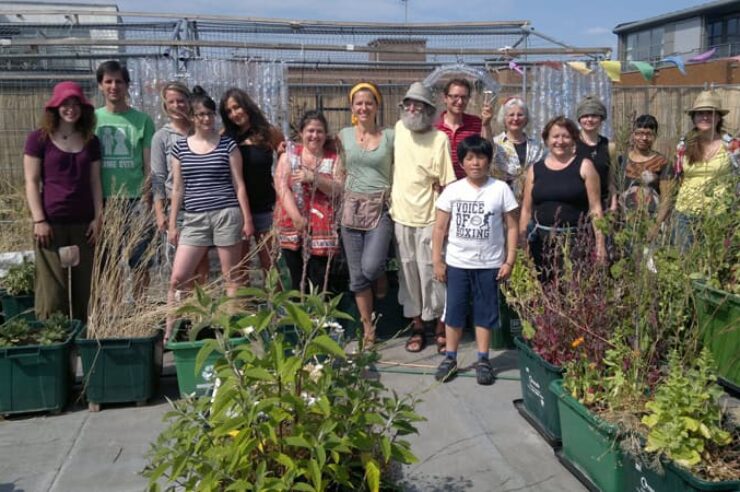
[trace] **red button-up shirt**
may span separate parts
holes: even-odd
[[[447,136],[449,140],[451,149],[451,155],[453,163],[453,168],[457,179],[461,179],[467,175],[458,159],[457,152],[457,145],[464,139],[473,135],[480,135],[482,128],[482,122],[480,118],[476,116],[467,114],[463,114],[462,124],[454,131],[446,125],[444,119],[446,111],[441,114],[441,116],[434,126],[439,130],[444,132]]]

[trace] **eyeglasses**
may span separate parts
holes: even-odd
[[[400,106],[406,111],[421,111],[424,109],[425,103],[418,101],[409,99],[403,102]]]
[[[76,108],[77,108],[81,107],[81,103],[77,100],[73,99],[67,99],[60,104],[59,107]]]
[[[216,117],[214,112],[198,112],[200,113],[195,113],[195,115],[194,116],[199,119],[204,119]]]
[[[448,94],[446,94],[446,97],[454,101],[458,101],[458,100],[462,101],[466,101],[470,99],[470,96],[468,95]]]

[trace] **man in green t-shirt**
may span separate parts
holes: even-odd
[[[117,61],[112,60],[101,63],[96,72],[98,87],[105,100],[105,105],[96,110],[96,134],[101,144],[102,158],[101,180],[104,201],[114,197],[120,197],[128,200],[131,212],[135,214],[144,213],[151,216],[150,161],[150,150],[154,129],[153,121],[147,114],[131,107],[127,100],[130,78],[128,70]],[[144,234],[134,247],[128,259],[129,265],[135,273],[134,286],[134,294],[138,297],[143,293],[148,283],[148,268],[139,268],[153,235],[153,230]],[[153,223],[151,217],[146,218]]]
[[[127,69],[116,61],[106,61],[99,66],[96,73],[98,86],[105,100],[105,105],[96,110],[97,123],[96,134],[101,142],[103,195],[108,198],[117,193],[127,198],[142,198],[145,194],[144,186],[150,174],[150,150],[152,137],[154,133],[154,124],[148,115],[131,107],[127,101],[130,77]]]

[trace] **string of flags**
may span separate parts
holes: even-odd
[[[611,81],[618,82],[621,80],[622,62],[617,60],[604,60],[597,62],[604,70]],[[635,68],[647,81],[651,81],[655,73],[655,66],[649,62],[641,61],[629,61],[628,66]],[[662,58],[658,63],[668,63],[676,66],[676,67],[682,75],[687,75],[686,68],[686,63],[682,57],[675,55]],[[571,68],[584,75],[590,75],[593,71],[585,62],[579,61],[563,62]],[[717,52],[716,47],[690,58],[686,61],[693,63],[700,63],[705,62],[712,58]],[[523,74],[523,68],[511,59],[508,64],[508,68],[520,74]],[[562,69],[562,62],[546,61],[541,64],[557,69]],[[740,55],[728,58],[734,60],[740,62]]]

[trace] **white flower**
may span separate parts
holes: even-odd
[[[306,392],[305,391],[301,393],[301,398],[306,402],[308,406],[311,406],[315,404],[317,400],[316,398],[311,396]]]
[[[248,336],[255,332],[255,328],[252,326],[248,326],[242,330],[245,336]]]

